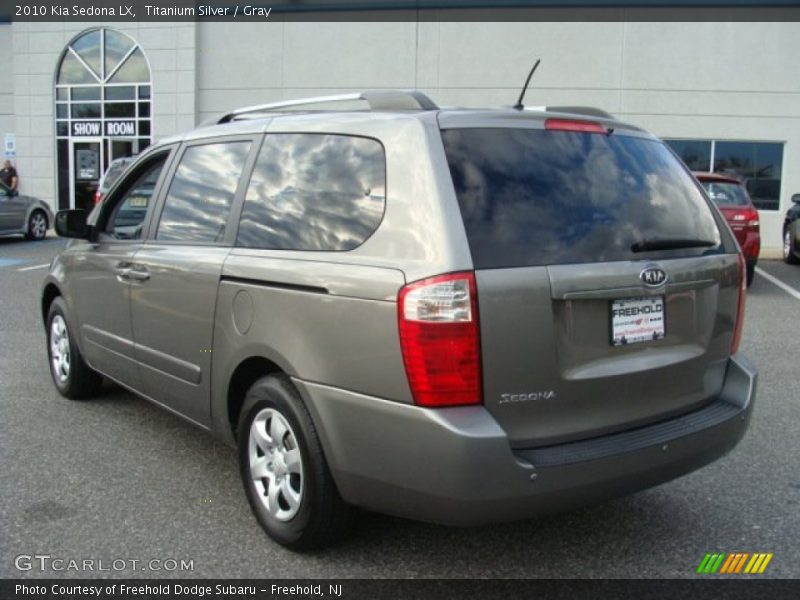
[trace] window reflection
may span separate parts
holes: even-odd
[[[118,239],[139,239],[142,234],[142,228],[157,181],[167,156],[160,158],[141,175],[131,175],[127,181],[121,183],[121,188],[129,187],[126,191],[121,192],[123,196],[109,221],[107,232]]]
[[[692,171],[706,172],[710,170],[711,166],[711,141],[689,140],[666,140],[667,143],[688,167]]]
[[[666,141],[681,158],[691,170],[719,172],[735,176],[743,181],[756,207],[762,210],[779,210],[782,174],[783,144],[771,142],[737,142],[706,140],[687,140],[675,139]],[[710,157],[713,153],[715,163],[710,165]]]
[[[72,88],[72,101],[100,101],[101,87],[99,86],[85,87],[76,87]]]
[[[719,206],[728,207],[744,207],[749,206],[750,202],[747,195],[744,190],[739,184],[724,182],[700,182],[708,193],[710,198]]]
[[[386,186],[384,150],[380,143],[371,139],[338,135],[306,134],[270,134],[266,138],[258,158],[248,189],[237,239],[237,245],[257,248],[320,251],[344,251],[353,249],[365,241],[379,225],[384,213]]]
[[[110,83],[133,83],[147,80],[149,76],[149,69],[144,55],[140,49],[136,48],[109,80]]]
[[[716,142],[714,167],[715,171],[735,175],[744,181],[746,187],[756,207],[775,210],[779,209],[782,156],[782,144],[778,144],[747,142]]]
[[[133,46],[133,42],[130,38],[123,34],[113,30],[105,29],[105,76],[107,77],[130,50]]]
[[[80,104],[71,104],[71,114],[73,119],[100,118],[101,114],[100,103],[80,103]]]
[[[232,142],[189,147],[185,152],[171,184],[162,214],[156,238],[160,240],[196,242],[216,242],[223,238],[232,201],[250,146],[250,142]]]
[[[487,268],[642,259],[630,249],[635,241],[664,238],[695,238],[719,242],[719,235],[709,208],[691,180],[669,151],[657,142],[620,135],[603,135],[519,129],[455,129],[442,132],[446,151],[476,268]],[[709,251],[704,248],[679,251],[687,255]],[[645,258],[656,258],[659,253],[648,253]]]
[[[110,86],[105,88],[105,100],[135,100],[135,86]]]
[[[96,30],[87,33],[73,42],[71,46],[83,60],[94,72],[98,77],[102,77],[101,62],[100,31]]]
[[[135,117],[135,103],[123,103],[114,102],[105,104],[105,118],[122,118]]]
[[[58,81],[59,84],[76,84],[97,83],[97,79],[84,67],[74,54],[68,51],[65,55],[59,70]]]

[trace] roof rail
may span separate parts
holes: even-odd
[[[439,107],[426,95],[418,91],[385,90],[387,91],[371,91],[348,94],[306,98],[288,101],[284,101],[246,107],[237,109],[226,114],[216,122],[220,124],[231,122],[248,115],[275,111],[310,110],[297,107],[305,107],[313,105],[346,101],[355,101],[359,100],[367,102],[370,110],[435,110]]]

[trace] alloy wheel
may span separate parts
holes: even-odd
[[[32,237],[36,239],[41,239],[45,237],[47,229],[47,220],[42,214],[37,212],[31,217],[30,226],[30,232]]]
[[[279,521],[288,521],[296,515],[303,501],[304,483],[303,463],[296,436],[291,426],[282,414],[276,410],[267,408],[260,411],[251,424],[249,435],[249,463],[251,476],[259,499],[270,515]]]
[[[53,317],[50,327],[50,351],[53,374],[61,384],[65,383],[69,377],[71,356],[70,353],[69,336],[65,321],[61,315],[58,314]]]

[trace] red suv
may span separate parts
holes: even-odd
[[[760,232],[759,215],[749,195],[743,182],[734,175],[721,173],[693,173],[706,190],[712,200],[716,203],[732,230],[743,252],[746,261],[747,271],[747,286],[751,285],[754,275],[754,271],[760,250]]]

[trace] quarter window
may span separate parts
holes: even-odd
[[[209,144],[189,147],[184,153],[169,189],[156,236],[157,240],[212,243],[218,242],[223,238],[232,202],[250,147],[250,141]]]
[[[265,139],[248,187],[237,238],[237,246],[268,249],[319,251],[348,251],[360,246],[376,229],[383,217],[386,191],[386,173],[384,147],[374,139],[340,135],[310,134],[270,134]]]

